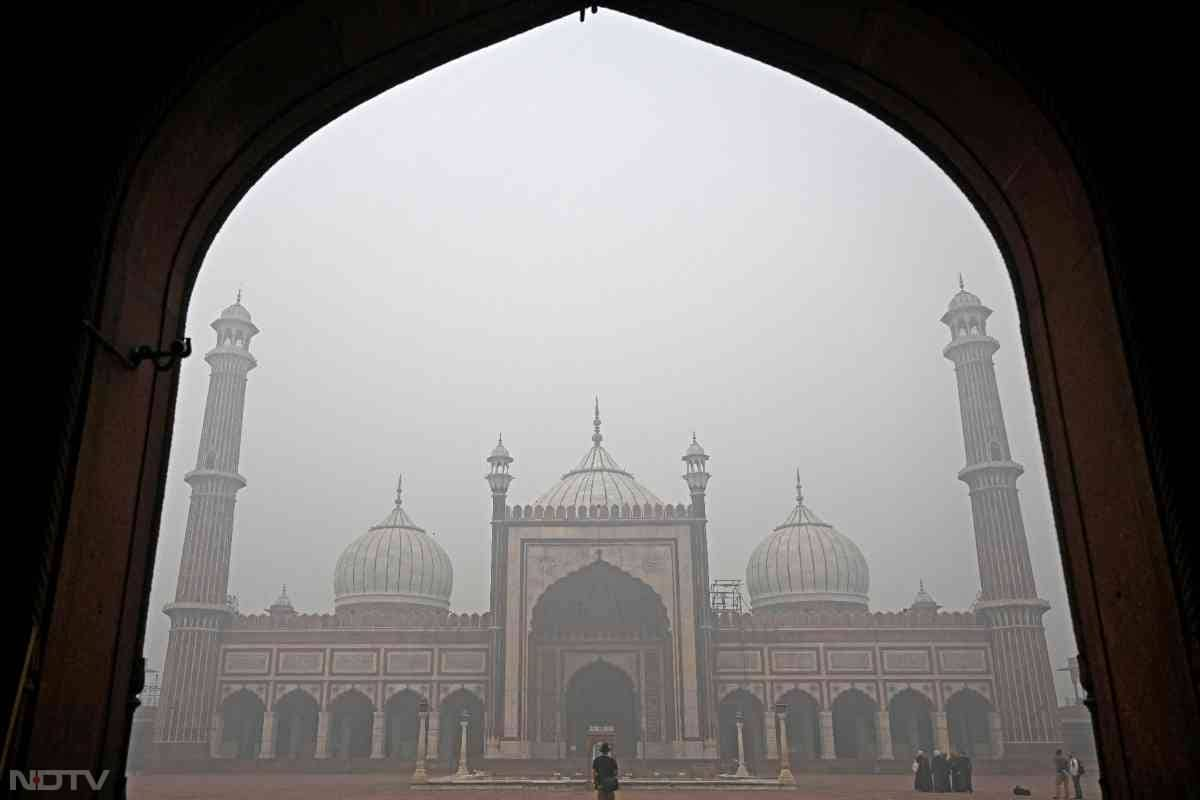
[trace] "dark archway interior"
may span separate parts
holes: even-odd
[[[634,684],[624,671],[606,662],[599,660],[577,671],[568,683],[565,695],[565,727],[570,755],[586,754],[589,729],[593,726],[613,726],[613,737],[610,743],[616,758],[629,758],[635,756],[639,727]]]
[[[862,759],[875,758],[877,751],[876,722],[877,704],[862,692],[856,689],[851,689],[841,693],[833,703],[834,750],[837,758],[857,758]]]
[[[275,704],[275,749],[277,758],[308,758],[315,754],[319,716],[319,707],[316,701],[306,692],[297,689],[289,692]]]
[[[365,758],[371,755],[374,706],[368,698],[360,692],[351,690],[341,695],[330,705],[330,753],[332,757],[351,758]]]
[[[250,691],[242,689],[228,696],[222,704],[222,736],[221,751],[224,756],[240,759],[254,759],[260,754],[265,706],[261,700]]]
[[[951,749],[966,754],[974,758],[991,757],[991,740],[989,714],[993,709],[990,703],[979,693],[970,689],[963,689],[953,694],[946,703],[946,713]]]
[[[907,689],[893,696],[888,704],[889,726],[894,757],[903,759],[911,758],[919,748],[931,753],[934,746],[934,733],[932,717],[933,708],[931,702],[923,695],[911,689]]]
[[[458,689],[442,700],[439,707],[439,757],[447,768],[454,771],[457,767],[461,750],[463,711],[467,711],[467,753],[469,769],[481,769],[478,760],[484,753],[484,705],[477,695],[465,689]]]
[[[779,701],[787,706],[785,719],[788,742],[788,748],[792,762],[816,759],[821,753],[819,705],[811,695],[802,690],[791,690],[782,696]]]
[[[419,707],[421,697],[409,689],[394,694],[385,705],[385,753],[387,757],[405,760],[412,760],[416,759],[420,730]]]
[[[718,713],[719,739],[719,756],[723,769],[732,766],[735,770],[738,757],[737,731],[738,711],[742,713],[742,729],[743,749],[747,768],[753,773],[765,757],[765,714],[762,701],[750,692],[740,689],[727,694],[720,702]]]

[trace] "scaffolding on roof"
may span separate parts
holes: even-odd
[[[709,606],[715,612],[726,612],[743,613],[745,609],[745,603],[742,592],[742,581],[738,579],[719,579],[712,581],[709,591]]]

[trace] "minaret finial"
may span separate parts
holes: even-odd
[[[240,286],[239,288],[236,295],[236,303],[240,305],[242,298],[242,289]]]
[[[803,498],[802,485],[799,470],[797,467],[796,474],[796,485],[797,501],[798,505],[803,505]]]
[[[693,444],[698,444],[696,432],[694,430],[693,433]]]
[[[965,291],[965,287],[963,277],[961,272],[959,272],[958,277],[959,281],[960,291]]]
[[[594,432],[592,438],[594,444],[599,445],[603,438],[600,432],[601,421],[599,412],[598,395],[595,399],[594,410],[594,418],[593,422]]]
[[[919,591],[922,593],[926,592],[925,591],[923,580],[923,578],[919,580]]]
[[[402,501],[402,475],[398,476],[396,491],[396,505],[401,505]]]
[[[498,436],[498,446],[502,446],[503,444],[502,436],[502,432],[500,432]]]

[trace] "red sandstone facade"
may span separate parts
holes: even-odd
[[[718,612],[710,606],[707,537],[707,456],[695,438],[682,458],[690,503],[664,503],[619,466],[603,446],[597,406],[591,450],[556,485],[528,505],[509,505],[512,457],[501,441],[487,460],[493,501],[491,611],[480,615],[449,612],[452,566],[436,541],[407,516],[398,490],[393,512],[348,547],[337,562],[334,614],[297,614],[284,592],[266,614],[242,615],[226,602],[234,493],[245,484],[236,471],[250,337],[258,331],[238,303],[213,324],[219,333],[198,468],[187,477],[194,489],[176,602],[167,607],[173,624],[149,763],[161,768],[218,768],[235,761],[303,767],[333,760],[370,769],[412,761],[421,741],[433,768],[454,766],[465,743],[472,765],[578,762],[587,757],[589,730],[610,730],[618,756],[628,760],[716,765],[738,759],[753,768],[778,759],[783,740],[793,769],[836,762],[905,764],[916,749],[959,750],[983,761],[1035,755],[1061,739],[1041,615],[1047,607],[1036,595],[1014,482],[1022,469],[1010,459],[991,359],[997,343],[985,334],[986,309],[973,294],[959,292],[944,319],[953,336],[945,354],[956,362],[968,464],[959,476],[970,485],[983,588],[975,609],[945,614],[922,587],[910,608],[894,613],[868,612],[869,568],[854,543],[808,509],[799,488],[793,512],[753,553],[746,573],[752,613]]]

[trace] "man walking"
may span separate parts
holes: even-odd
[[[1068,772],[1074,785],[1075,795],[1075,800],[1082,800],[1083,797],[1081,785],[1081,780],[1084,769],[1082,763],[1074,753],[1070,753],[1068,760]]]
[[[1064,755],[1062,749],[1056,749],[1054,757],[1055,781],[1055,796],[1056,800],[1070,800],[1068,787],[1069,767],[1068,759]]]

